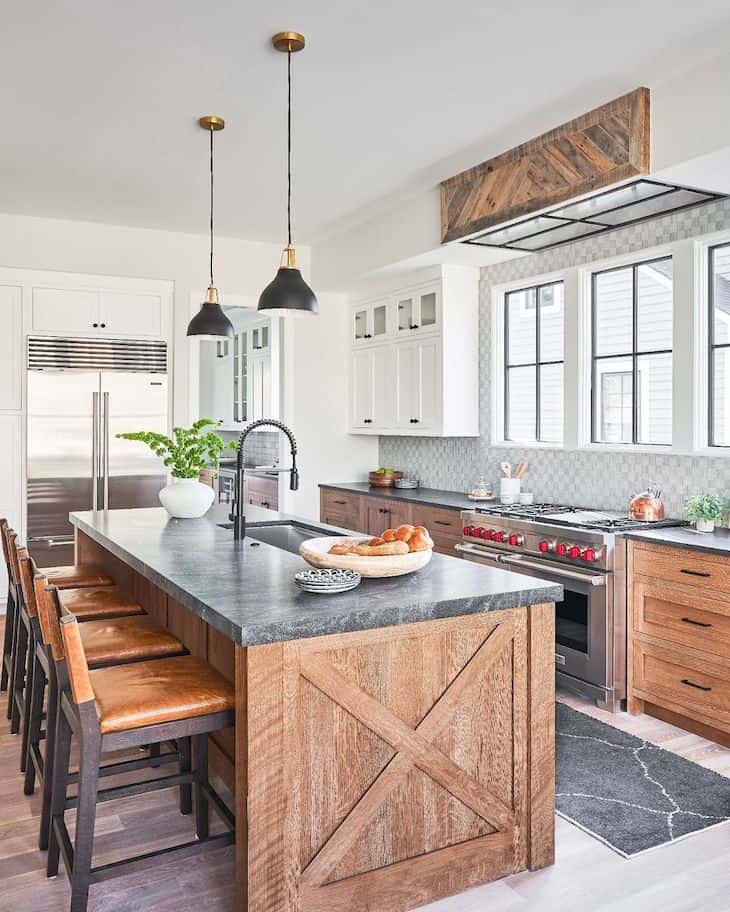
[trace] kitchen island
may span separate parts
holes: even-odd
[[[517,871],[552,864],[554,856],[554,601],[562,597],[561,586],[435,554],[429,565],[417,573],[389,580],[364,580],[358,589],[335,596],[305,595],[294,586],[293,574],[304,565],[284,536],[277,546],[269,543],[284,534],[291,517],[250,507],[248,537],[235,543],[224,507],[215,507],[201,520],[173,520],[161,508],[72,514],[78,562],[102,564],[118,584],[130,590],[151,615],[181,638],[191,653],[204,657],[236,685],[236,729],[211,738],[211,763],[235,796],[237,910],[251,912],[398,912]],[[301,520],[311,527],[311,536],[338,532],[324,525]]]

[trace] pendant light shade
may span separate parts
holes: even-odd
[[[187,336],[196,337],[201,340],[218,340],[224,337],[232,337],[234,333],[234,326],[219,304],[218,292],[214,284],[213,273],[213,242],[214,238],[213,203],[213,191],[214,187],[213,176],[213,133],[224,129],[225,123],[222,118],[210,115],[199,118],[199,125],[210,133],[210,261],[209,265],[210,279],[205,299],[202,304],[199,312],[190,322],[187,329]]]
[[[292,143],[291,114],[291,54],[303,50],[305,43],[304,37],[296,32],[288,31],[276,34],[272,40],[275,50],[287,53],[287,83],[288,93],[287,116],[287,206],[288,242],[282,257],[282,262],[274,279],[263,291],[259,299],[258,310],[274,314],[318,314],[318,304],[315,294],[303,278],[296,264],[295,249],[292,243],[292,230],[291,207],[292,185],[291,153]]]

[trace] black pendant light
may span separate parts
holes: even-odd
[[[210,133],[210,277],[206,297],[199,312],[190,322],[187,329],[187,335],[205,339],[217,340],[223,337],[231,337],[235,334],[233,325],[220,306],[218,299],[218,291],[214,284],[213,271],[213,243],[214,239],[213,202],[214,176],[213,161],[213,133],[224,129],[225,123],[222,118],[210,115],[199,118],[199,125]]]
[[[303,279],[300,271],[296,265],[295,249],[292,243],[291,214],[291,134],[291,54],[303,50],[305,43],[304,36],[296,32],[288,31],[276,34],[272,40],[275,50],[287,53],[288,96],[287,117],[287,168],[288,190],[287,200],[288,242],[282,257],[282,262],[274,279],[263,291],[259,299],[258,310],[280,315],[291,314],[318,314],[318,302],[312,290]]]

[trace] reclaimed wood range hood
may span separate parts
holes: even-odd
[[[632,223],[720,198],[724,195],[647,178],[650,170],[650,89],[641,87],[550,131],[440,183],[442,244],[455,241],[475,245],[532,252],[574,241]]]

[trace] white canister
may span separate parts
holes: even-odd
[[[500,502],[503,504],[512,504],[518,502],[521,484],[521,478],[502,477],[500,480]]]

